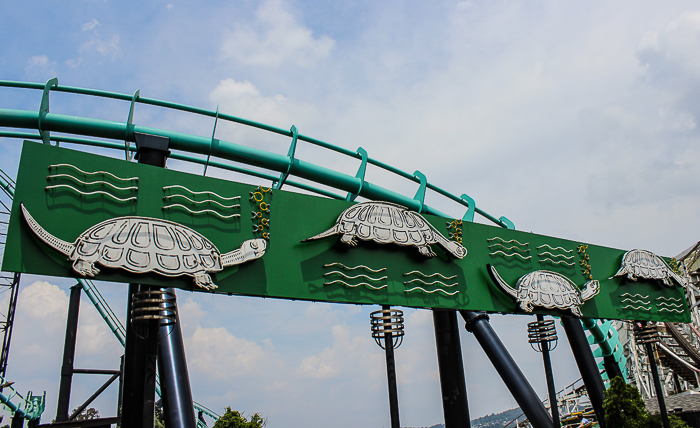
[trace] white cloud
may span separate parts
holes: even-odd
[[[55,77],[56,73],[55,69],[56,65],[56,61],[51,61],[47,55],[38,55],[30,57],[25,68],[25,74],[29,80],[47,80],[48,78]]]
[[[188,357],[188,363],[196,368],[200,373],[204,373],[213,379],[229,379],[239,377],[259,375],[264,373],[264,363],[268,360],[261,346],[245,339],[235,337],[224,328],[197,328],[192,337],[187,340]]]
[[[117,58],[121,51],[119,34],[115,33],[105,38],[101,34],[99,30],[100,24],[95,18],[93,20],[82,25],[82,29],[88,36],[88,40],[82,43],[79,50],[81,54],[87,52],[93,51],[98,53],[103,56],[109,57],[113,60]],[[82,58],[74,60],[68,60],[72,62],[68,66],[78,65],[82,62]]]
[[[320,117],[319,111],[313,106],[303,102],[289,100],[281,94],[269,95],[262,94],[250,81],[237,81],[232,78],[228,78],[220,81],[218,85],[209,93],[209,100],[219,106],[220,110],[238,116],[287,129],[293,124],[303,133],[305,129],[312,129]],[[276,151],[287,150],[282,146],[269,146],[274,141],[283,141],[269,133],[248,127],[220,122],[217,128],[217,138],[237,142],[254,141],[258,147]],[[283,139],[288,148],[289,139]]]
[[[100,25],[98,21],[95,19],[93,19],[93,20],[84,24],[83,23],[82,30],[85,31],[89,31],[94,29],[95,27]]]
[[[327,36],[314,37],[312,30],[301,25],[293,15],[285,8],[285,4],[279,0],[267,0],[258,9],[256,15],[256,22],[252,25],[239,24],[235,30],[225,33],[221,53],[223,59],[230,59],[246,65],[277,66],[286,63],[290,63],[303,67],[308,67],[313,65],[319,60],[329,55],[336,42]]]
[[[108,56],[115,60],[121,49],[119,44],[120,38],[118,34],[114,34],[107,39],[103,39],[97,35],[93,35],[91,39],[81,45],[80,52],[95,51],[104,56]]]

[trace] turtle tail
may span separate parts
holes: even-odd
[[[321,233],[305,239],[300,242],[304,242],[325,238],[334,235],[338,233],[338,223],[331,228]]]
[[[515,299],[517,299],[518,295],[516,290],[507,284],[500,276],[496,270],[491,264],[487,264],[487,269],[490,276],[494,283],[495,283],[505,292],[510,296]]]
[[[75,248],[75,245],[59,239],[54,236],[41,227],[37,221],[33,218],[23,204],[24,203],[20,203],[23,215],[28,225],[35,234],[44,242],[51,247],[67,256],[71,254]]]

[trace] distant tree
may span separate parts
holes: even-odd
[[[80,414],[74,419],[79,421],[83,420],[86,420],[99,419],[100,415],[98,410],[94,408],[87,408],[80,412]],[[73,409],[73,413],[74,411],[78,409]]]
[[[247,418],[237,411],[233,411],[230,407],[227,407],[225,412],[215,423],[213,428],[262,428],[266,426],[268,421],[268,419],[261,417],[257,412],[250,417],[250,422]]]
[[[646,428],[663,428],[663,424],[662,419],[660,414],[649,415],[648,422]],[[675,415],[668,415],[671,428],[689,428],[689,426],[679,417]]]
[[[605,393],[605,399],[603,404],[603,408],[605,413],[605,425],[609,427],[622,428],[659,428],[663,427],[662,421],[660,415],[650,415],[647,411],[638,389],[635,386],[626,384],[623,379],[619,377],[615,377],[610,383],[610,387]],[[689,428],[687,424],[678,417],[674,415],[669,415],[669,419],[671,428]]]
[[[162,405],[162,401],[158,400],[155,405],[154,426],[154,428],[165,428],[164,415]]]

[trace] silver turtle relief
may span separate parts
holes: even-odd
[[[209,290],[218,288],[212,281],[210,274],[221,271],[227,267],[243,263],[263,256],[266,249],[266,241],[262,239],[245,240],[238,249],[222,255],[212,242],[194,230],[174,222],[154,218],[130,216],[106,220],[87,229],[72,243],[58,239],[41,227],[29,213],[23,204],[21,204],[23,215],[30,228],[46,244],[67,256],[73,263],[73,270],[84,277],[95,277],[100,271],[95,264],[106,267],[123,269],[135,273],[154,272],[163,276],[172,277],[184,275],[191,276],[198,287]]]
[[[609,279],[620,276],[627,275],[628,279],[635,281],[640,278],[660,281],[664,285],[669,287],[674,286],[673,279],[681,286],[685,287],[686,283],[684,279],[673,271],[660,257],[649,251],[640,249],[634,249],[625,253],[622,260],[621,267],[616,274]]]
[[[341,213],[333,227],[326,231],[306,239],[301,242],[325,238],[329,236],[339,234],[341,242],[354,248],[358,243],[358,239],[376,242],[382,244],[393,244],[417,247],[419,253],[427,257],[435,257],[435,252],[430,248],[430,244],[438,244],[455,257],[460,259],[467,255],[467,249],[458,242],[448,240],[426,220],[421,215],[402,206],[386,202],[364,202],[352,206]]]
[[[599,281],[595,280],[588,281],[581,290],[570,280],[564,276],[555,272],[540,270],[529,273],[521,277],[513,288],[504,281],[493,266],[487,265],[488,271],[493,280],[504,292],[517,301],[524,312],[532,312],[535,306],[544,307],[550,309],[570,310],[577,318],[582,316],[580,307],[586,301],[598,294],[600,287]]]

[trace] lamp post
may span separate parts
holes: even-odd
[[[394,353],[394,349],[399,347],[402,343],[404,334],[403,313],[401,310],[392,310],[388,305],[384,305],[381,310],[372,312],[370,316],[372,336],[380,347],[385,350],[387,367],[387,374],[390,404],[391,428],[400,428],[399,416],[398,399]]]
[[[528,323],[528,341],[534,350],[542,353],[544,364],[549,396],[550,407],[554,428],[560,428],[560,419],[558,410],[558,406],[550,356],[550,352],[556,348],[558,341],[555,324],[553,320],[544,320],[543,315],[537,314],[537,321]]]

